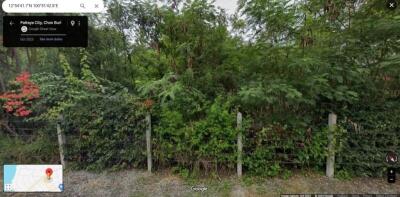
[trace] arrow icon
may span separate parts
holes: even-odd
[[[10,21],[9,25],[10,23],[10,26],[13,26],[14,22],[13,24],[13,21]]]

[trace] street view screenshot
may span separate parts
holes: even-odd
[[[400,0],[0,0],[0,167],[0,196],[19,196],[170,197],[180,196],[287,197],[400,197],[399,164],[400,143]]]

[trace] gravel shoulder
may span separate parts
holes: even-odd
[[[94,173],[83,171],[67,171],[64,176],[65,190],[63,193],[59,194],[50,193],[46,194],[22,193],[16,194],[8,194],[0,193],[0,196],[73,196],[97,197],[108,196],[136,197],[159,196],[163,197],[176,196],[188,197],[207,196],[248,196],[252,197],[263,196],[279,196],[279,194],[300,193],[320,193],[324,194],[341,193],[347,193],[376,194],[380,193],[391,194],[400,194],[400,182],[393,184],[388,184],[384,178],[355,178],[351,180],[345,180],[329,179],[320,174],[311,172],[303,172],[295,173],[287,179],[275,178],[260,179],[246,178],[241,182],[232,177],[226,177],[219,180],[212,179],[189,180],[185,180],[168,172],[150,174],[144,171],[136,170],[129,170],[129,171]],[[200,190],[207,188],[205,191],[194,191],[193,188]],[[2,180],[0,180],[1,185],[0,188],[3,190]]]

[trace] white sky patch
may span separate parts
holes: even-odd
[[[237,0],[215,0],[215,1],[214,5],[221,8],[225,10],[227,14],[231,15],[235,13],[237,6]],[[163,2],[161,1],[157,1],[157,4],[160,6],[164,5],[163,4]]]
[[[216,0],[215,3],[216,6],[219,7],[223,8],[226,12],[227,14],[231,15],[235,13],[237,6],[237,1],[235,0]]]

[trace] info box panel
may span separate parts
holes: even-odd
[[[87,16],[3,16],[3,45],[6,47],[87,47],[88,39],[88,20]]]

